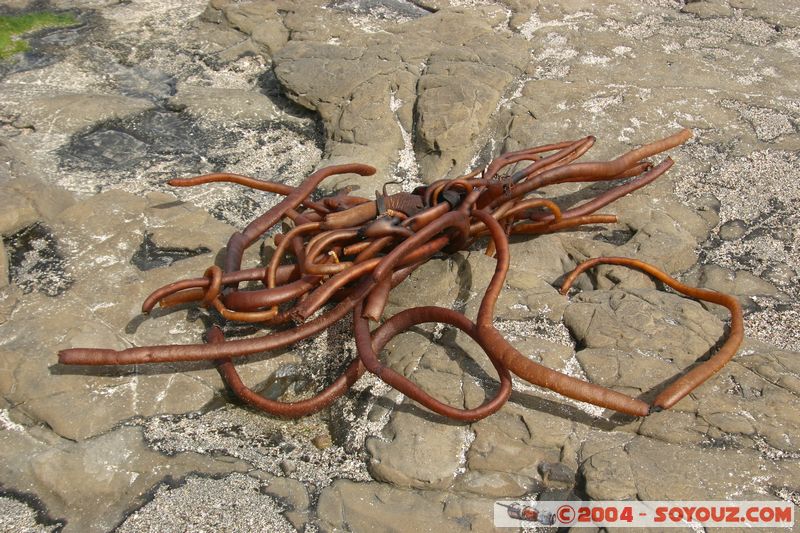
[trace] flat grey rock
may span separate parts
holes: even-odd
[[[799,501],[800,397],[800,243],[798,239],[800,120],[798,102],[800,7],[790,1],[719,0],[682,3],[659,1],[619,3],[324,1],[79,2],[54,0],[53,9],[76,9],[87,22],[78,32],[46,31],[32,39],[32,52],[0,67],[0,428],[0,529],[40,531],[336,530],[490,531],[496,499],[586,497],[593,499],[760,500]],[[224,171],[295,185],[320,166],[358,161],[378,167],[376,177],[341,176],[322,183],[329,191],[349,185],[368,198],[391,178],[405,189],[481,167],[503,151],[594,135],[599,139],[586,159],[606,160],[682,127],[693,128],[694,139],[668,154],[677,164],[661,179],[603,209],[619,222],[511,241],[511,270],[496,308],[495,325],[524,356],[556,370],[649,400],[674,377],[714,350],[727,329],[727,310],[681,297],[640,273],[608,264],[579,277],[568,297],[558,292],[566,273],[590,256],[627,256],[649,261],[686,283],[736,295],[744,305],[747,339],[732,362],[671,409],[640,419],[620,417],[515,379],[511,400],[495,415],[470,425],[444,420],[368,375],[328,410],[296,422],[270,417],[233,402],[211,364],[186,364],[108,368],[62,367],[55,362],[59,348],[201,343],[207,312],[198,309],[158,310],[144,319],[138,306],[150,291],[174,280],[201,276],[234,232],[278,201],[277,196],[223,184],[181,189],[166,186],[170,178]],[[475,408],[498,390],[497,374],[481,348],[456,329],[427,323],[395,337],[379,357],[441,400],[460,408]],[[328,384],[355,355],[350,324],[345,322],[290,349],[237,363],[246,384],[265,395],[291,401]],[[416,305],[439,305],[475,315],[496,263],[480,241],[468,250],[429,261],[391,294],[387,315]],[[540,191],[564,207],[576,206],[608,186],[597,183],[552,186]],[[262,251],[249,251],[244,263],[255,266],[272,247],[268,238]],[[29,2],[12,2],[7,9],[25,9]]]

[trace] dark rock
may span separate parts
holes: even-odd
[[[161,111],[150,111],[122,122],[122,127],[132,135],[146,143],[151,151],[160,154],[182,154],[197,153],[202,142],[201,136],[203,132],[199,128],[189,117],[174,113]]]
[[[562,463],[543,463],[539,465],[539,472],[543,479],[546,483],[561,484],[565,484],[571,487],[574,483],[576,474],[574,470],[568,466]]]
[[[131,258],[131,263],[135,265],[140,271],[146,271],[155,268],[169,266],[176,261],[193,257],[211,252],[210,248],[200,247],[194,249],[163,247],[159,247],[153,241],[150,234],[146,233],[139,248]]]
[[[201,146],[209,140],[191,118],[175,113],[152,110],[121,120],[113,120],[95,127],[89,132],[78,135],[62,151],[65,165],[110,170],[130,170],[145,159],[147,164],[153,164],[153,158],[177,157],[186,164],[197,160],[201,153]]]
[[[22,288],[24,293],[35,291],[54,297],[62,294],[68,290],[74,281],[66,271],[66,264],[63,256],[60,251],[56,238],[48,227],[40,223],[36,223],[4,239],[4,244],[7,250],[10,280]]]
[[[372,17],[382,20],[392,20],[402,22],[406,20],[419,18],[430,14],[430,12],[412,3],[396,0],[333,0],[328,3],[328,7],[339,11]]]
[[[128,168],[138,163],[147,156],[147,144],[122,131],[111,129],[102,129],[76,139],[71,146],[75,158],[94,165],[112,169]]]
[[[606,231],[594,237],[594,239],[616,245],[622,245],[628,242],[632,237],[634,233],[630,230],[621,230],[617,229],[617,230]]]

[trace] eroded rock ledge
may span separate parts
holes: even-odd
[[[389,521],[410,529],[483,530],[491,528],[492,502],[499,498],[778,499],[800,504],[800,389],[798,247],[800,111],[797,91],[800,11],[793,3],[741,1],[586,3],[492,2],[246,2],[193,0],[175,5],[150,0],[130,3],[52,2],[54,8],[79,8],[85,26],[32,38],[35,55],[3,68],[0,80],[0,235],[0,526],[45,531],[128,531],[234,527],[290,531],[369,530]],[[55,352],[68,346],[186,343],[200,339],[204,314],[187,310],[137,319],[140,300],[157,285],[201,274],[233,230],[275,200],[229,187],[167,192],[166,178],[224,169],[294,184],[318,165],[356,160],[372,164],[383,172],[373,181],[351,182],[368,195],[382,180],[402,178],[406,187],[478,166],[500,151],[596,133],[598,160],[672,131],[680,125],[695,129],[696,140],[672,154],[677,164],[667,177],[612,206],[621,224],[514,242],[512,271],[498,307],[497,325],[523,353],[542,363],[635,395],[645,395],[712,349],[725,329],[725,312],[662,291],[642,275],[607,266],[582,279],[570,300],[554,289],[563,274],[584,258],[601,255],[640,256],[691,283],[736,294],[746,307],[749,338],[732,364],[673,409],[639,420],[620,419],[517,382],[510,403],[494,416],[471,425],[452,425],[367,378],[325,414],[289,423],[230,404],[213,367],[196,365],[68,371],[55,365]],[[383,355],[395,367],[454,405],[475,406],[496,386],[493,372],[472,341],[447,329],[419,329],[397,338]],[[297,395],[323,383],[354,354],[347,325],[286,352],[241,365],[244,379],[269,395]],[[389,312],[422,302],[458,308],[472,316],[495,263],[478,249],[429,262],[393,295]],[[549,190],[564,206],[581,201],[578,187]],[[131,261],[144,248],[149,261]]]

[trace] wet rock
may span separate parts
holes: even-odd
[[[15,122],[15,127],[26,128],[48,129],[66,133],[74,133],[101,121],[126,117],[140,112],[152,107],[152,103],[144,100],[115,95],[95,94],[91,95],[79,94],[68,94],[58,96],[34,98],[18,109],[21,113]]]
[[[97,124],[92,129],[78,133],[57,149],[62,173],[58,183],[74,191],[93,194],[114,187],[144,195],[155,190],[172,192],[181,199],[203,207],[219,218],[243,227],[259,213],[279,201],[277,196],[233,185],[215,184],[189,188],[174,188],[166,184],[173,177],[187,177],[219,170],[239,172],[295,185],[311,171],[318,158],[318,135],[313,122],[309,118],[283,114],[277,121],[259,121],[255,131],[244,117],[230,118],[222,128],[206,115],[158,110]],[[242,149],[250,155],[244,159],[238,151]],[[149,179],[141,179],[142,174],[149,174]]]
[[[16,305],[22,292],[14,285],[7,285],[4,287],[0,288],[0,324],[5,323],[8,319]]]
[[[140,314],[139,306],[146,295],[157,287],[175,280],[176,273],[168,268],[154,269],[143,275],[130,261],[146,230],[159,226],[170,229],[175,236],[163,242],[181,245],[203,245],[209,250],[222,248],[232,229],[205,214],[197,223],[204,227],[201,241],[183,232],[182,219],[192,216],[193,209],[181,204],[164,207],[163,196],[144,199],[115,190],[64,211],[51,228],[52,234],[59,234],[60,263],[68,278],[77,281],[57,300],[36,292],[14,306],[16,320],[2,324],[6,367],[14,379],[3,387],[3,395],[25,405],[26,413],[45,421],[58,432],[71,438],[83,438],[100,433],[135,414],[154,414],[160,412],[184,412],[199,409],[215,397],[220,384],[214,370],[208,367],[191,369],[189,374],[157,371],[146,377],[128,369],[108,369],[98,372],[86,368],[52,369],[59,348],[84,346],[124,347],[127,343],[151,344],[163,329],[172,330],[172,341],[197,342],[204,327],[185,322],[185,313],[171,314],[141,323],[130,330],[130,321]],[[185,260],[184,276],[201,275],[211,260],[210,254]],[[31,283],[41,290],[52,290],[57,284],[33,276]],[[45,309],[50,321],[33,319]],[[95,279],[98,267],[103,271],[102,283]],[[126,287],[124,298],[117,294],[119,287]],[[43,388],[37,384],[46,379],[51,385]],[[27,356],[31,349],[36,357]]]
[[[160,154],[182,154],[196,152],[199,148],[199,141],[195,138],[201,133],[194,122],[181,115],[162,111],[154,111],[140,114],[130,120],[122,122],[123,131],[127,132],[146,143],[152,152]]]
[[[36,14],[44,12],[59,17],[64,17],[60,24],[43,21],[43,27],[35,27],[21,35],[11,34],[12,39],[23,41],[26,45],[24,51],[4,58],[3,62],[0,66],[0,75],[6,76],[31,70],[46,68],[62,60],[68,55],[65,51],[67,47],[80,44],[85,41],[93,22],[85,11],[81,12],[72,5],[43,11],[43,6],[32,6],[33,2],[15,1],[4,3],[3,11],[12,17],[32,11]]]
[[[124,120],[107,121],[87,132],[74,137],[69,145],[61,149],[65,164],[70,168],[83,169],[102,168],[108,170],[122,170],[131,168],[145,162],[152,165],[152,158],[177,158],[196,163],[199,158],[199,145],[201,133],[192,120],[177,114],[160,111],[150,111],[132,116]]]
[[[182,84],[178,87],[177,94],[168,101],[171,108],[180,111],[185,111],[196,117],[223,123],[230,122],[262,122],[275,119],[279,116],[279,111],[271,100],[266,96],[259,92],[226,88],[207,87]]]
[[[132,67],[118,67],[112,75],[113,80],[122,94],[134,98],[144,98],[157,100],[167,98],[175,93],[175,79],[165,72],[159,69],[149,69],[143,66],[137,65]]]
[[[329,3],[330,8],[353,14],[374,18],[381,20],[392,20],[401,22],[406,20],[419,18],[427,15],[431,12],[417,5],[410,5],[404,2],[393,0],[385,0],[369,1],[359,0],[352,2],[345,0],[335,0]]]

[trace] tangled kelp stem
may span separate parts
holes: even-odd
[[[104,365],[213,360],[230,391],[249,404],[280,417],[301,417],[329,406],[368,371],[437,414],[464,421],[479,420],[499,410],[511,395],[511,374],[568,397],[638,417],[671,407],[731,360],[743,338],[742,309],[734,297],[681,284],[653,266],[631,258],[594,258],[581,264],[567,276],[561,291],[565,295],[579,274],[601,263],[640,269],[686,296],[726,306],[733,316],[727,340],[713,356],[684,373],[657,395],[652,404],[534,363],[514,348],[493,325],[494,309],[510,267],[509,235],[549,233],[588,224],[616,222],[616,216],[597,214],[599,209],[655,180],[673,166],[670,157],[654,165],[646,159],[686,142],[692,132],[685,129],[667,138],[639,147],[609,162],[575,163],[595,142],[594,136],[502,154],[486,166],[456,179],[443,179],[410,192],[379,193],[373,201],[343,192],[316,202],[309,198],[325,178],[339,174],[373,175],[376,169],[362,163],[321,168],[296,188],[226,172],[170,181],[173,186],[194,186],[217,182],[228,182],[286,196],[283,200],[229,238],[222,268],[211,265],[202,277],[179,281],[158,289],[145,300],[142,311],[148,312],[158,303],[165,307],[193,302],[215,308],[225,320],[266,325],[271,330],[260,337],[226,341],[220,327],[211,327],[205,344],[148,346],[120,350],[72,348],[58,353],[62,364]],[[493,395],[477,408],[461,409],[447,405],[380,361],[379,353],[393,337],[421,323],[444,323],[463,331],[483,349],[498,374],[499,384]],[[334,382],[309,399],[289,403],[264,398],[245,386],[236,369],[234,360],[288,346],[322,332],[349,315],[352,321],[358,355]],[[369,322],[381,320],[391,290],[436,253],[463,250],[483,236],[488,236],[487,254],[496,257],[496,270],[485,292],[475,322],[456,310],[429,306],[411,308],[392,316],[371,332]],[[560,183],[610,181],[616,184],[582,204],[565,210],[548,198],[527,196],[543,187]],[[276,235],[276,250],[266,266],[241,270],[243,252],[281,222],[290,223],[292,228]],[[260,287],[241,291],[240,282],[260,282]],[[294,256],[294,262],[284,263],[285,256]]]

